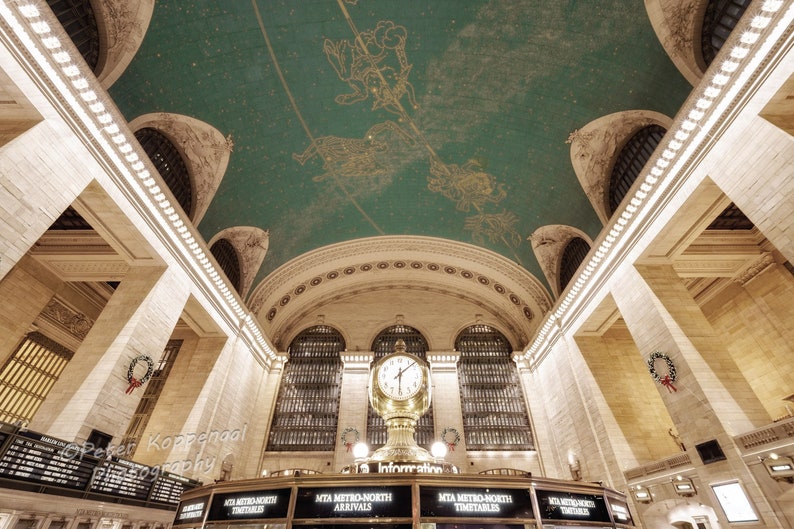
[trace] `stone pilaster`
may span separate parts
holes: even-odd
[[[174,329],[187,299],[189,290],[165,270],[149,267],[137,267],[131,269],[123,280],[55,385],[32,423],[31,428],[67,440],[84,441],[93,428],[114,436],[114,442],[118,442],[125,431],[144,389],[138,388],[127,395],[127,370],[133,359],[140,355],[147,355],[157,361]],[[146,365],[137,365],[138,370],[144,369]]]
[[[440,439],[443,432],[448,428],[453,429],[459,433],[460,439],[456,446],[451,446],[445,459],[465,471],[467,462],[465,436],[459,384],[457,369],[461,354],[456,351],[427,351],[427,358],[431,368],[432,398],[436,438]],[[448,433],[444,441],[448,443],[454,439],[454,432]]]
[[[3,301],[4,309],[0,314],[0,366],[4,365],[7,360],[14,352],[21,339],[31,330],[31,326],[36,318],[45,308],[60,284],[60,280],[55,277],[33,259],[26,256],[0,281],[0,297]]]
[[[722,339],[713,329],[673,268],[666,264],[627,269],[618,287],[611,292],[644,361],[656,350],[665,354],[673,363],[676,376],[671,385],[657,384],[657,389],[694,466],[696,484],[700,482],[699,500],[712,506],[723,524],[728,525],[707,484],[719,481],[740,479],[762,517],[775,517],[755,480],[742,460],[732,437],[770,422],[770,418],[729,354]],[[716,440],[725,455],[725,460],[705,464],[696,449],[696,445]],[[668,374],[669,369],[662,360],[657,360],[660,377]]]
[[[339,471],[344,467],[353,463],[354,459],[351,446],[347,446],[341,439],[342,433],[348,428],[354,428],[358,433],[359,441],[367,441],[367,418],[369,406],[368,390],[370,366],[374,358],[374,353],[370,351],[357,351],[351,352],[345,351],[340,354],[343,364],[343,369],[337,430],[337,442],[334,453],[334,471]],[[354,431],[347,434],[347,440],[353,443],[355,436]],[[376,447],[370,447],[371,451]]]

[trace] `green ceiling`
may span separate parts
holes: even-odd
[[[572,131],[603,115],[623,110],[646,109],[674,116],[691,89],[663,51],[651,27],[642,2],[619,0],[562,1],[396,0],[157,0],[152,20],[137,56],[110,92],[129,121],[142,114],[161,111],[188,115],[207,122],[232,139],[235,146],[223,182],[198,229],[207,240],[224,228],[241,225],[270,229],[270,248],[257,281],[289,259],[326,244],[379,235],[427,235],[477,244],[505,255],[544,281],[527,237],[538,227],[549,224],[569,224],[595,237],[601,226],[571,169],[567,138]]]

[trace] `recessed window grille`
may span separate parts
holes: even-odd
[[[240,293],[240,283],[241,271],[237,251],[228,239],[219,239],[211,246],[210,250],[212,254],[236,291]]]
[[[406,351],[425,360],[428,347],[427,341],[419,331],[409,326],[403,325],[396,325],[383,330],[375,339],[372,346],[375,360],[394,352],[397,340],[402,339],[406,345]],[[379,447],[385,444],[387,440],[387,432],[385,422],[370,405],[368,409],[367,426],[367,443],[373,447]],[[429,447],[434,441],[434,424],[432,406],[425,415],[421,417],[417,423],[415,433],[415,439],[420,446]]]
[[[95,74],[99,58],[100,42],[97,22],[89,0],[47,0],[51,9],[83,57],[87,64]]]
[[[72,206],[68,206],[64,212],[53,222],[49,229],[56,230],[92,230],[93,228]]]
[[[577,271],[583,261],[590,250],[590,244],[580,237],[574,237],[569,241],[564,250],[560,262],[560,272],[559,277],[560,291],[564,290]]]
[[[193,199],[189,172],[183,158],[174,144],[163,134],[154,128],[146,127],[135,132],[135,136],[162,177],[168,187],[186,214],[191,216],[191,211]]]
[[[28,334],[0,371],[0,421],[11,423],[17,422],[28,423],[34,416],[74,353],[56,342],[37,332]]]
[[[339,407],[339,399],[342,376],[342,364],[340,353],[345,350],[345,341],[341,334],[332,327],[321,325],[304,330],[293,341],[289,348],[290,358],[285,367],[279,390],[267,445],[267,451],[331,451],[335,450]]]
[[[614,213],[618,208],[636,179],[660,142],[667,130],[657,125],[650,125],[639,130],[628,140],[617,156],[610,176],[609,193],[610,216]]]
[[[754,228],[754,224],[745,215],[733,202],[706,228],[709,230],[750,230]]]
[[[519,450],[534,450],[533,437],[516,367],[511,357],[512,347],[502,333],[490,326],[479,324],[467,328],[456,338],[455,349],[461,353],[458,370],[465,439],[467,450],[498,450],[502,451]]]
[[[170,372],[183,343],[183,340],[169,340],[158,362],[150,379],[145,385],[143,394],[131,419],[121,443],[125,447],[133,447],[138,446]]]
[[[738,22],[750,4],[751,0],[709,0],[705,11],[701,33],[701,46],[703,58],[706,65],[710,65],[732,32]]]

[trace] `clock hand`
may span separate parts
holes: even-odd
[[[400,369],[395,377],[394,376],[395,379],[400,378],[402,377],[403,373],[413,366],[417,362],[412,362],[412,363],[408,365],[404,368]]]

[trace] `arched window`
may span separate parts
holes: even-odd
[[[534,446],[531,428],[515,365],[511,358],[512,348],[502,333],[488,325],[478,324],[464,329],[456,339],[455,348],[461,355],[458,368],[461,402],[463,414],[465,442],[468,450],[533,450]]]
[[[97,21],[89,0],[48,0],[48,4],[92,71],[96,73],[99,57],[99,35]]]
[[[560,269],[559,276],[560,292],[562,292],[570,281],[585,258],[590,249],[589,243],[580,237],[574,237],[569,241],[564,250],[560,260]]]
[[[333,451],[335,447],[342,369],[340,354],[345,348],[344,338],[338,331],[328,326],[320,325],[303,330],[293,341],[289,348],[290,358],[286,365],[279,390],[267,445],[267,451]]]
[[[709,0],[705,11],[701,33],[701,47],[703,59],[707,66],[711,64],[749,5],[751,0]]]
[[[0,369],[0,421],[11,423],[17,421],[28,423],[33,418],[54,384],[59,378],[63,370],[75,353],[36,331],[26,335],[23,341]]]
[[[188,169],[179,151],[167,137],[156,129],[149,127],[145,127],[136,131],[135,136],[160,174],[185,213],[190,216],[193,201],[191,184]]]
[[[427,341],[418,330],[406,325],[396,325],[383,330],[373,341],[372,349],[374,353],[374,361],[379,359],[394,351],[397,340],[402,339],[406,345],[406,351],[425,360],[428,347]],[[367,426],[367,443],[374,448],[384,445],[387,440],[387,432],[385,423],[370,405],[368,409]],[[421,446],[429,447],[434,440],[434,427],[432,407],[419,420],[416,427],[416,442]]]
[[[651,125],[641,129],[630,138],[618,154],[610,176],[609,191],[609,214],[612,215],[617,209],[666,132],[664,128],[658,125]]]
[[[209,248],[212,254],[231,283],[234,289],[240,292],[240,285],[241,273],[238,255],[236,250],[232,244],[226,239],[219,239]]]

